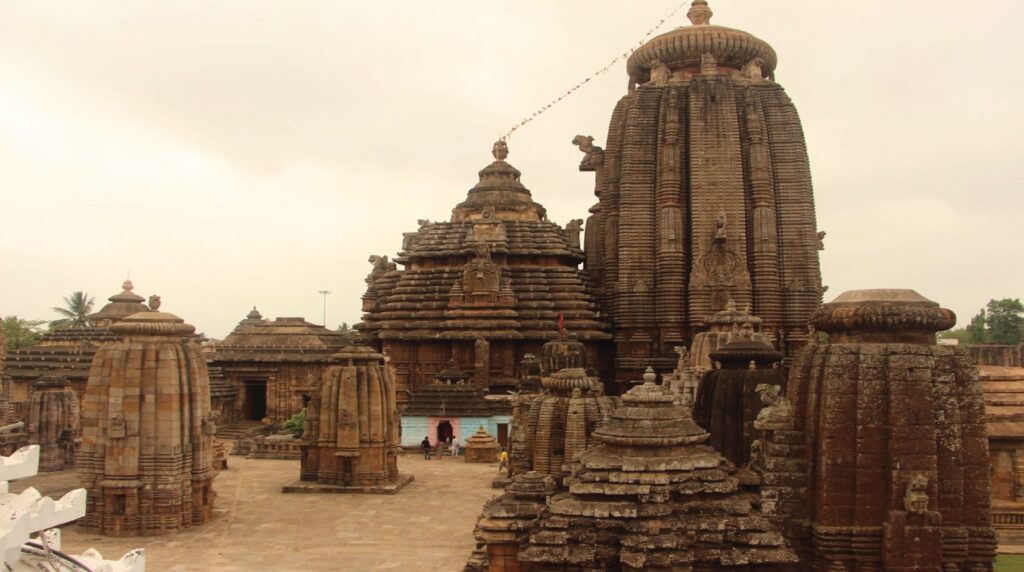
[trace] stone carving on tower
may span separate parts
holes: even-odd
[[[585,240],[586,269],[596,287],[604,313],[611,318],[616,345],[615,376],[618,382],[636,378],[648,363],[664,373],[673,369],[676,346],[688,346],[709,318],[731,300],[762,318],[767,331],[782,330],[788,342],[785,353],[790,359],[805,341],[807,321],[820,304],[820,276],[813,193],[805,142],[796,109],[781,86],[771,80],[778,60],[772,47],[749,33],[711,24],[712,12],[705,1],[697,0],[688,13],[692,23],[655,37],[633,52],[626,64],[631,83],[638,86],[619,101],[613,112],[601,162],[582,170],[595,170],[598,201],[587,220]]]

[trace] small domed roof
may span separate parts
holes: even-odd
[[[648,448],[671,447],[704,443],[710,436],[694,422],[688,407],[677,403],[676,395],[669,388],[655,383],[657,375],[649,366],[643,376],[643,382],[622,396],[622,405],[614,410],[606,423],[594,431],[594,439],[609,445],[644,449]]]
[[[784,354],[762,340],[751,336],[731,341],[710,354],[711,359],[721,363],[727,369],[746,368],[752,361],[760,368],[770,367],[775,363],[782,362]]]
[[[688,15],[692,25],[680,27],[653,38],[636,50],[627,61],[627,73],[637,84],[648,81],[651,68],[659,60],[673,70],[685,68],[700,68],[703,54],[709,54],[714,57],[718,66],[740,69],[755,58],[760,59],[762,72],[767,77],[772,77],[777,64],[777,55],[769,44],[747,32],[709,23],[713,13],[705,0],[694,0]]]
[[[141,312],[149,311],[149,308],[143,303],[145,299],[132,291],[134,287],[131,280],[125,280],[122,285],[122,291],[108,298],[110,303],[106,305],[99,311],[88,316],[93,322],[108,321],[116,321],[136,313]]]
[[[832,301],[823,305],[812,318],[811,324],[816,328],[837,336],[852,336],[861,341],[889,342],[902,341],[909,343],[925,342],[930,344],[936,332],[952,328],[956,322],[956,314],[910,289],[866,289],[845,292]]]
[[[111,325],[110,329],[116,333],[124,335],[186,336],[195,333],[195,326],[185,323],[183,319],[174,314],[146,309],[148,310],[130,315]],[[157,302],[153,305],[159,309],[159,298],[154,296],[150,300]]]

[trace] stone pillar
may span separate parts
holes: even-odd
[[[88,511],[83,524],[90,532],[114,536],[158,535],[205,523],[211,516],[214,497],[212,482],[214,478],[212,442],[215,427],[210,416],[210,396],[207,366],[199,345],[190,338],[196,329],[173,314],[158,312],[159,302],[151,300],[154,311],[134,314],[109,327],[124,340],[103,345],[94,356],[82,410],[82,442],[78,460],[79,476],[88,493]]]
[[[71,389],[69,380],[64,376],[51,375],[42,377],[34,383],[35,390],[30,398],[27,417],[28,423],[29,443],[40,444],[40,455],[39,470],[43,472],[60,471],[74,467],[80,433],[80,409],[77,393]]]

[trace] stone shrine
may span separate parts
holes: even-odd
[[[820,304],[822,290],[818,254],[824,234],[817,230],[810,171],[802,128],[795,108],[781,86],[774,81],[777,57],[770,45],[748,33],[708,23],[712,14],[705,0],[695,0],[689,14],[692,24],[654,37],[632,53],[627,62],[629,88],[612,113],[605,150],[593,145],[590,136],[573,139],[586,155],[579,169],[595,172],[598,202],[592,209],[585,231],[586,269],[594,284],[603,313],[611,319],[616,350],[615,380],[635,379],[649,363],[660,371],[670,371],[675,364],[675,346],[688,346],[704,321],[732,300],[761,317],[767,331],[783,331],[789,357],[805,342],[807,321]]]
[[[151,311],[134,314],[108,326],[124,339],[104,344],[97,352],[92,365],[82,411],[82,441],[78,459],[78,475],[88,493],[88,510],[83,524],[90,532],[112,536],[158,535],[205,523],[211,517],[214,497],[212,482],[217,473],[212,467],[214,423],[211,418],[208,371],[199,346],[191,336],[196,329],[177,316],[159,311],[159,298],[150,297]]]
[[[569,491],[553,495],[537,519],[529,524],[528,541],[519,549],[517,560],[530,563],[530,571],[579,570],[784,570],[797,562],[796,554],[786,546],[782,536],[752,503],[753,497],[741,489],[736,468],[705,443],[708,437],[667,387],[655,385],[656,375],[648,368],[643,384],[626,393],[606,424],[594,431],[595,443],[572,461],[566,483]]]
[[[54,329],[44,334],[37,345],[12,351],[9,355],[6,375],[8,382],[6,391],[9,402],[8,421],[27,421],[27,408],[34,389],[34,383],[43,376],[52,375],[64,376],[68,379],[71,387],[78,395],[80,401],[84,398],[89,371],[95,353],[102,344],[119,340],[120,336],[112,332],[109,326],[132,314],[149,310],[142,297],[133,292],[134,286],[129,279],[122,284],[122,291],[110,297],[109,302],[97,312],[89,316],[93,326]]]
[[[758,436],[753,424],[762,408],[762,399],[757,390],[762,386],[779,386],[783,391],[786,385],[786,379],[782,369],[777,367],[783,357],[782,353],[761,341],[757,341],[748,335],[726,344],[711,354],[713,360],[721,364],[720,368],[706,372],[700,382],[694,406],[693,420],[710,434],[708,443],[734,464],[742,467],[748,463],[751,447]]]
[[[348,340],[345,335],[296,317],[282,317],[271,321],[266,319],[254,308],[224,340],[209,344],[204,349],[211,375],[212,405],[226,423],[242,420],[257,421],[268,418],[273,422],[285,421],[306,406],[310,390],[319,384],[320,378],[329,365],[331,356],[345,346]]]
[[[579,242],[579,225],[559,226],[547,220],[545,208],[533,200],[530,191],[520,182],[520,172],[505,161],[509,150],[502,140],[493,146],[494,161],[479,172],[479,182],[453,210],[449,222],[420,221],[419,231],[406,233],[401,252],[394,262],[379,256],[370,257],[373,267],[363,299],[365,321],[357,326],[358,332],[391,359],[397,374],[398,402],[405,403],[418,388],[431,385],[436,374],[449,367],[470,373],[472,386],[498,395],[517,389],[520,375],[516,368],[527,354],[540,355],[543,343],[558,337],[560,319],[579,336],[597,370],[610,366],[599,361],[598,348],[611,338],[599,315],[588,277],[578,268],[584,257]],[[479,423],[473,423],[467,430],[471,433]]]
[[[816,312],[811,323],[829,336],[827,344],[809,344],[796,359],[787,388],[793,416],[788,427],[775,423],[766,434],[763,478],[766,512],[783,528],[800,555],[804,570],[970,571],[991,569],[996,543],[990,519],[989,457],[985,431],[984,402],[974,369],[965,353],[954,347],[936,345],[935,332],[953,327],[956,316],[911,290],[863,290],[846,292]]]
[[[1024,544],[1024,367],[1020,367],[1023,345],[989,345],[985,346],[968,346],[964,348],[976,363],[984,394],[986,413],[986,428],[989,444],[992,480],[992,521],[1002,544]]]
[[[285,486],[283,492],[347,492],[394,493],[410,482],[413,476],[398,473],[397,457],[400,450],[398,413],[395,395],[395,380],[382,355],[367,347],[350,345],[343,348],[331,358],[333,363],[323,374],[319,395],[315,395],[308,407],[301,447],[301,479]]]
[[[80,439],[80,405],[77,393],[71,389],[69,379],[60,375],[46,375],[35,382],[35,388],[29,403],[27,415],[28,442],[40,445],[40,458],[38,467],[40,472],[60,471],[74,467]]]
[[[496,438],[491,435],[482,426],[472,435],[466,439],[464,447],[465,451],[464,456],[465,463],[496,463],[498,459],[500,446]]]
[[[517,475],[506,488],[504,494],[487,502],[473,530],[477,545],[465,568],[465,572],[527,572],[529,564],[519,562],[516,557],[521,543],[525,541],[530,527],[544,508],[549,497],[557,492],[556,482],[550,475],[533,471]]]

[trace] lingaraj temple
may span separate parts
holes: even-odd
[[[603,147],[589,134],[571,138],[582,154],[579,171],[593,174],[596,200],[586,217],[560,225],[550,220],[522,173],[509,162],[509,144],[499,139],[471,189],[445,221],[420,220],[395,256],[371,255],[361,323],[347,336],[292,316],[267,321],[254,307],[226,339],[206,344],[184,320],[137,295],[128,281],[86,328],[54,331],[36,347],[11,351],[1,363],[3,416],[12,426],[0,428],[0,442],[37,442],[45,471],[76,470],[87,495],[84,529],[111,537],[166,536],[216,522],[218,472],[232,471],[215,437],[236,438],[244,430],[273,445],[295,468],[273,493],[325,507],[347,493],[391,493],[395,502],[416,505],[419,479],[402,466],[462,443],[468,453],[464,467],[502,460],[475,525],[467,530],[466,572],[792,570],[831,572],[992,570],[998,541],[1024,545],[1024,355],[1019,345],[962,349],[937,343],[936,333],[954,327],[955,314],[911,289],[883,288],[844,292],[825,303],[819,260],[825,234],[817,225],[807,149],[796,108],[775,76],[779,57],[768,43],[749,33],[714,24],[707,0],[692,1],[689,24],[651,38],[627,58],[627,91],[612,108]]]

